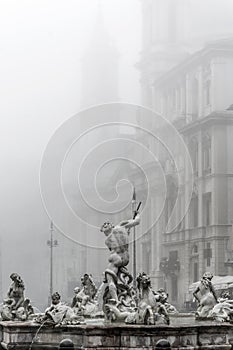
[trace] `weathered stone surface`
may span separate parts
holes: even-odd
[[[0,331],[2,349],[28,350],[32,344],[32,350],[55,350],[62,339],[68,338],[72,340],[76,349],[91,350],[101,349],[106,350],[155,350],[155,345],[158,340],[162,338],[168,339],[173,349],[186,350],[230,350],[233,339],[233,325],[227,324],[199,324],[191,325],[167,326],[163,325],[159,326],[129,325],[106,325],[102,324],[90,325],[66,326],[54,328],[48,328],[42,327],[39,331],[39,325],[31,323],[0,322]]]

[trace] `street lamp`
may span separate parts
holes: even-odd
[[[50,305],[51,299],[51,297],[53,293],[53,248],[58,246],[58,241],[53,239],[53,234],[54,230],[53,223],[51,220],[50,227],[50,240],[47,240],[47,245],[49,246],[50,250],[50,287],[48,300],[48,304]]]
[[[136,228],[137,227],[133,226],[133,279],[134,287],[136,290]],[[137,206],[136,199],[136,195],[135,186],[133,190],[133,195],[131,204],[132,206],[132,213],[133,219],[135,219],[139,211],[141,205],[141,201]]]
[[[133,227],[133,282],[135,289],[136,287],[136,229],[134,225]],[[132,214],[133,218],[134,218],[136,211],[136,193],[135,188],[134,186],[133,192],[132,203],[131,201],[132,209]]]

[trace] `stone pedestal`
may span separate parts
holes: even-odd
[[[174,318],[170,326],[158,325],[159,326],[129,325],[109,325],[99,324],[91,325],[69,326],[61,327],[50,329],[43,327],[39,330],[39,325],[31,323],[24,323],[2,322],[0,324],[2,349],[14,349],[27,350],[31,349],[38,350],[57,350],[59,342],[63,339],[70,338],[75,345],[75,349],[92,350],[102,349],[105,350],[143,350],[155,350],[155,345],[158,340],[162,338],[168,339],[173,349],[194,350],[200,349],[205,350],[228,350],[232,349],[231,344],[233,344],[233,326],[228,324],[218,324],[205,322],[192,325],[182,324],[182,318],[179,322],[180,324],[174,325]]]

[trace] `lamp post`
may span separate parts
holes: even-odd
[[[136,289],[136,229],[134,225],[133,230],[133,284]],[[135,188],[134,186],[133,192],[132,203],[131,201],[132,209],[132,216],[134,219],[136,212],[136,193]]]
[[[49,246],[50,250],[50,285],[49,292],[48,303],[50,306],[51,298],[51,297],[53,293],[53,248],[58,246],[58,241],[53,239],[53,234],[54,230],[53,223],[51,220],[50,227],[50,240],[47,240],[47,245]]]

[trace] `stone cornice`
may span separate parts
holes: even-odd
[[[229,46],[218,46],[220,47],[214,46],[215,47],[208,46],[192,55],[176,66],[165,73],[155,81],[154,86],[160,86],[164,84],[167,84],[169,80],[176,78],[180,79],[182,74],[183,75],[189,72],[192,68],[201,64],[203,65],[204,60],[206,59],[210,60],[212,58],[220,55],[231,56],[233,57],[233,45]]]
[[[203,129],[203,127],[209,127],[209,126],[222,124],[224,125],[233,123],[233,111],[229,111],[226,110],[222,111],[217,111],[213,112],[207,116],[196,120],[192,122],[187,124],[181,128],[180,127],[179,132],[185,135],[187,135],[190,133],[192,133],[201,129]]]

